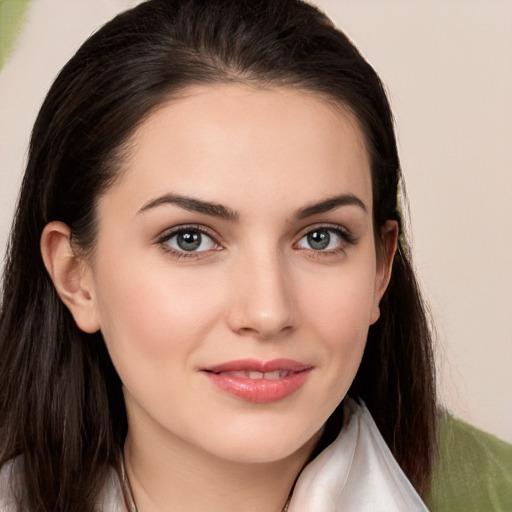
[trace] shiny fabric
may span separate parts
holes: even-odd
[[[344,406],[345,417],[349,419],[338,438],[305,467],[298,479],[287,512],[423,512],[428,510],[394,459],[366,407],[346,398]],[[97,507],[100,512],[135,512],[136,508],[131,496],[127,479],[112,470],[97,501]],[[9,479],[11,471],[15,471],[18,460],[5,466],[0,473],[0,512],[7,512],[13,510],[12,495],[10,491]]]
[[[298,479],[287,512],[429,512],[392,455],[366,407],[346,398],[344,406],[345,417],[350,419],[336,440],[305,467]],[[103,501],[100,506],[103,512],[136,512],[129,490],[129,486],[122,474],[121,481],[125,481],[126,506],[123,497],[123,487],[118,478],[113,476],[104,490]]]
[[[304,468],[297,482],[289,508],[289,512],[420,512],[428,510],[392,455],[366,407],[358,405],[348,397],[345,401],[345,416],[350,418],[337,439]]]

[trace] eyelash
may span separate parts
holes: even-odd
[[[210,230],[202,226],[194,225],[181,225],[183,226],[176,227],[166,231],[158,238],[157,243],[164,251],[170,254],[177,259],[191,258],[195,259],[199,259],[202,253],[208,253],[212,250],[216,251],[221,250],[222,246],[216,241],[218,237]],[[178,250],[169,246],[169,241],[174,237],[182,233],[189,233],[194,232],[207,236],[211,240],[216,249],[212,249],[204,251],[194,251]]]
[[[333,256],[345,252],[349,246],[355,245],[357,242],[357,238],[347,230],[338,225],[332,224],[319,224],[321,225],[309,226],[304,230],[303,230],[297,242],[295,242],[294,247],[301,241],[308,236],[316,232],[326,232],[331,234],[333,233],[340,238],[340,242],[338,246],[329,250],[316,250],[312,248],[297,249],[307,251],[309,256],[316,258]]]
[[[183,225],[166,231],[157,239],[156,243],[166,252],[170,254],[177,259],[191,258],[196,259],[206,256],[212,251],[218,251],[222,250],[222,245],[217,242],[218,236],[212,231],[203,226],[195,225]],[[311,257],[324,257],[334,255],[345,252],[348,246],[355,245],[357,241],[355,236],[345,229],[338,225],[326,224],[322,224],[314,226],[310,226],[304,229],[293,246],[296,250],[307,251]],[[189,233],[195,232],[208,237],[212,242],[214,248],[201,251],[192,251],[180,250],[170,247],[169,242],[172,238],[182,233]],[[321,232],[333,233],[341,239],[339,246],[329,250],[316,250],[312,248],[297,248],[298,243],[312,233]]]

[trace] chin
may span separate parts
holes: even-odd
[[[222,440],[216,443],[212,443],[213,448],[210,452],[218,457],[237,463],[258,464],[268,464],[284,460],[300,452],[307,452],[306,459],[314,449],[322,433],[322,429],[318,430],[312,434],[301,432],[293,432],[289,425],[278,431],[265,428],[263,432],[249,429],[241,435],[236,433],[225,433]]]

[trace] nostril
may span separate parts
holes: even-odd
[[[253,265],[250,273],[245,260],[238,270],[243,272],[244,279],[241,285],[232,288],[231,302],[226,316],[230,329],[241,335],[250,336],[266,339],[287,334],[294,328],[296,315],[294,309],[293,286],[288,277],[288,272],[281,264],[277,264],[275,258],[268,262],[268,254],[259,261],[251,260]],[[240,274],[232,277],[240,277]]]

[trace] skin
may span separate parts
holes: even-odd
[[[379,318],[378,305],[388,283],[397,234],[396,224],[390,221],[383,229],[384,247],[377,258],[372,221],[372,194],[369,161],[364,138],[356,120],[346,111],[312,94],[281,88],[260,89],[238,84],[191,88],[150,115],[133,135],[122,175],[98,202],[99,230],[93,254],[87,261],[79,260],[69,246],[69,229],[59,222],[49,224],[42,236],[42,253],[58,291],[81,329],[89,333],[101,329],[111,357],[124,385],[129,425],[125,454],[127,470],[139,512],[158,510],[280,511],[296,478],[321,434],[323,424],[345,395],[360,365],[369,326]],[[201,369],[245,357],[265,361],[280,358],[292,359],[312,366],[304,386],[282,400],[261,404],[239,399],[215,387]],[[224,206],[232,216],[227,219],[164,201],[169,194]],[[206,231],[198,251],[182,251],[170,230],[182,225]],[[351,200],[323,212],[306,211],[310,206],[343,194]],[[331,237],[328,249],[313,248],[307,235],[316,229]]]

